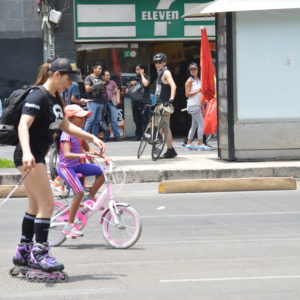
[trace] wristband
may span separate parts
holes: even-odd
[[[86,154],[80,154],[80,159],[87,159],[87,158]]]

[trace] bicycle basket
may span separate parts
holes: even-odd
[[[109,172],[107,171],[106,175],[108,179],[112,185],[112,188],[116,191],[114,192],[119,192],[126,180],[126,174],[124,170],[120,167],[115,165],[111,173],[107,173]]]

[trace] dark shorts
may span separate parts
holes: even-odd
[[[41,163],[45,164],[45,157],[47,153],[47,150],[36,149],[38,148],[36,147],[32,147],[31,145],[31,152],[35,159],[35,163]],[[13,159],[14,157],[14,163],[16,167],[17,168],[23,165],[22,160],[23,152],[20,144],[18,144],[15,149]]]

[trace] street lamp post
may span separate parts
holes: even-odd
[[[55,45],[54,28],[59,24],[62,14],[61,12],[57,11],[52,7],[49,5],[47,1],[43,0],[42,0],[38,2],[38,11],[41,15],[42,19],[42,23],[41,27],[43,34],[43,54],[44,62],[51,60],[55,58]]]

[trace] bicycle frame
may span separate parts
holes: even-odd
[[[151,111],[152,116],[151,119],[151,139],[147,142],[152,145],[155,140],[155,127],[158,127],[162,119],[162,114],[160,113],[154,112],[156,111]],[[157,126],[156,124],[157,122]]]
[[[108,211],[110,211],[113,217],[114,221],[116,225],[120,226],[120,223],[116,213],[118,206],[130,206],[128,203],[115,202],[113,198],[113,193],[111,187],[111,181],[109,177],[112,173],[113,167],[112,161],[109,166],[109,170],[107,171],[99,164],[98,164],[102,171],[105,179],[105,185],[106,185],[105,189],[97,199],[92,206],[91,206],[86,203],[82,202],[81,204],[82,208],[88,208],[88,210],[84,215],[80,210],[76,213],[76,217],[80,220],[82,225],[85,226],[87,225],[87,221],[98,211],[103,207],[107,200],[109,200],[108,207],[104,209],[100,217],[100,223],[102,224],[105,216]],[[57,221],[58,217],[64,214],[68,211],[70,206],[65,206],[59,203],[56,204],[64,208],[59,214],[55,215]],[[62,222],[68,221],[68,214],[62,217]],[[51,225],[56,226],[61,225],[60,223],[54,222],[51,218]],[[100,159],[97,156],[91,155],[90,156],[96,159]]]

